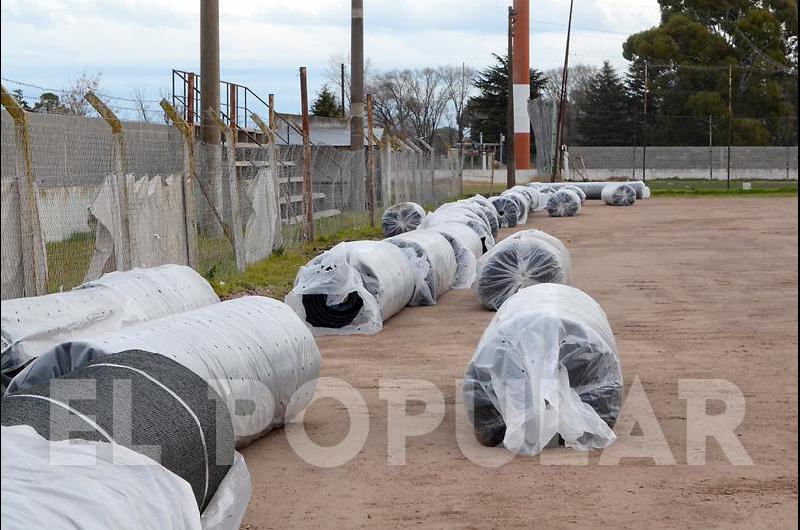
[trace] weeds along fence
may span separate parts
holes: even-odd
[[[66,290],[109,271],[171,263],[188,264],[208,277],[239,269],[269,256],[275,249],[296,247],[306,240],[307,203],[304,184],[306,149],[301,145],[287,145],[250,135],[233,136],[229,128],[220,144],[202,142],[202,131],[188,137],[173,125],[133,122],[111,122],[104,119],[24,112],[22,121],[2,111],[2,299]],[[324,235],[370,224],[368,177],[370,168],[365,152],[314,144],[310,150],[311,202],[315,235]],[[457,194],[458,164],[397,140],[374,147],[377,218],[382,208],[402,199],[430,204]]]

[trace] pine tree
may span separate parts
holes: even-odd
[[[583,145],[604,146],[611,146],[630,145],[633,132],[632,128],[633,124],[630,100],[627,95],[625,85],[610,63],[606,61],[601,69],[591,78],[585,94],[578,106],[578,114],[577,127]]]
[[[311,107],[311,111],[314,116],[333,117],[337,117],[341,116],[341,108],[336,97],[326,84],[321,89],[318,93]]]
[[[496,62],[478,73],[473,84],[481,92],[476,96],[470,98],[468,105],[469,124],[472,141],[476,141],[482,132],[484,142],[499,142],[501,134],[506,135],[507,100],[508,96],[508,62],[507,57],[494,54]],[[545,82],[541,72],[531,69],[530,74],[530,99],[538,99]]]

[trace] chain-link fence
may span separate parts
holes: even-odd
[[[223,140],[220,144],[204,142],[201,126],[190,144],[175,126],[123,121],[117,131],[102,119],[25,112],[26,126],[2,112],[2,299],[72,288],[107,271],[172,263],[189,264],[208,277],[238,269],[269,256],[277,247],[294,248],[307,241],[306,149],[301,145],[283,145],[272,142],[263,133],[219,128]],[[369,167],[365,153],[331,146],[311,145],[309,163],[314,235],[324,236],[370,224],[368,192]],[[458,157],[435,155],[415,145],[387,137],[381,146],[374,145],[377,217],[392,203],[408,199],[428,205],[458,195]],[[34,201],[25,200],[28,189],[33,190]]]

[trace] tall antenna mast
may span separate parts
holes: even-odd
[[[558,117],[557,124],[555,158],[553,166],[553,173],[551,176],[551,183],[557,180],[561,180],[561,167],[563,135],[563,125],[566,108],[569,58],[569,54],[571,35],[571,25],[572,21],[574,0],[570,0],[570,5],[564,64],[562,76],[562,82],[559,101]]]

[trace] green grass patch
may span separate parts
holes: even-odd
[[[302,244],[290,249],[280,248],[267,258],[249,266],[241,273],[236,270],[235,264],[215,269],[205,275],[219,296],[224,299],[243,294],[256,294],[281,299],[291,290],[299,268],[315,256],[343,241],[383,239],[383,235],[380,226],[372,228],[367,222],[366,226],[347,228],[320,234],[313,243]]]
[[[48,292],[57,292],[63,290],[68,290],[82,283],[89,266],[94,251],[95,237],[94,233],[74,233],[63,241],[46,243],[46,248],[48,272]]]
[[[689,179],[659,179],[657,180],[648,180],[647,184],[654,195],[663,196],[673,194],[699,194],[703,195],[716,194],[726,195],[730,194],[797,193],[797,181],[756,179],[748,181],[738,180],[731,180],[729,190],[727,180]],[[743,190],[743,182],[751,182],[752,190]]]

